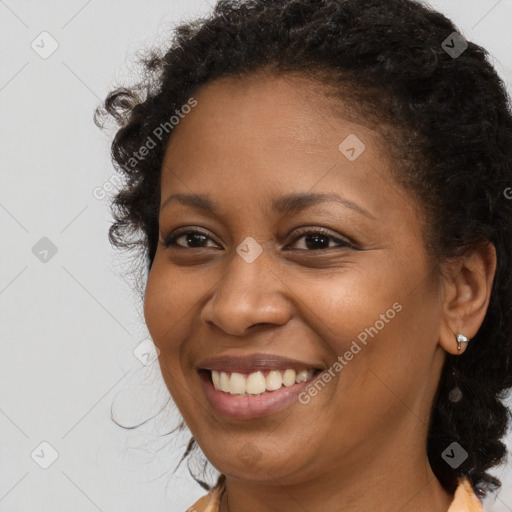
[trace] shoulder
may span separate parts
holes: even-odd
[[[191,506],[187,510],[187,512],[218,512],[220,503],[225,487],[225,478],[222,474],[217,483],[217,484],[209,493],[202,497]]]
[[[468,479],[465,478],[460,480],[456,490],[452,504],[447,512],[483,512],[482,503],[476,495],[472,486]]]

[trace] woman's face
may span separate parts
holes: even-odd
[[[176,126],[166,151],[161,180],[160,241],[146,287],[145,313],[148,330],[160,351],[159,362],[164,380],[185,421],[208,459],[218,470],[247,480],[295,482],[331,471],[357,473],[357,466],[381,459],[388,465],[406,454],[424,458],[428,417],[446,353],[438,343],[442,311],[439,288],[427,256],[416,200],[392,178],[391,165],[378,133],[333,113],[341,104],[322,96],[320,86],[297,76],[274,77],[254,75],[242,78],[217,80],[201,88],[195,96],[197,103]],[[293,373],[287,370],[324,370],[310,381],[293,384]],[[218,371],[221,384],[231,391],[216,390],[211,382],[212,368]],[[258,386],[277,387],[284,377],[281,388],[262,392]],[[236,394],[248,386],[250,396]],[[171,246],[163,243],[177,233]],[[282,361],[271,356],[295,360]]]

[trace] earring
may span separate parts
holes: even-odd
[[[467,337],[460,333],[458,333],[456,337],[457,341],[458,349],[460,352],[461,348],[461,343],[464,342],[466,343],[470,341],[469,340]]]

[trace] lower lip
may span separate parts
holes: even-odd
[[[295,384],[289,387],[282,386],[280,389],[253,396],[236,396],[216,389],[210,379],[210,371],[200,371],[200,375],[205,393],[213,408],[220,414],[234,418],[243,419],[249,419],[267,416],[282,410],[298,400],[298,396],[308,384],[309,385],[316,376],[307,381]]]

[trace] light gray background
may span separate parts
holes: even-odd
[[[174,23],[208,13],[214,0],[78,0],[56,1],[0,0],[0,219],[2,262],[0,269],[0,378],[0,512],[40,512],[72,510],[76,512],[179,512],[205,493],[188,475],[185,465],[167,482],[189,438],[187,431],[179,437],[158,437],[179,421],[175,410],[136,431],[124,431],[110,420],[111,404],[120,421],[136,423],[157,412],[168,396],[156,363],[144,365],[132,352],[148,337],[139,301],[119,273],[126,268],[122,255],[114,253],[105,236],[110,222],[107,200],[97,200],[92,192],[112,179],[108,135],[99,131],[92,122],[92,112],[116,82],[129,77],[135,51],[164,40]],[[435,0],[430,3],[453,19],[465,37],[484,46],[493,54],[498,71],[510,87],[512,76],[512,0]],[[512,471],[509,465],[493,472],[502,479],[503,488],[497,499],[485,501],[487,512],[512,512]],[[57,247],[56,255],[33,254],[32,247],[45,236]],[[51,49],[52,40],[39,34],[46,30],[59,45],[55,53],[44,59],[30,46],[38,44],[40,53]],[[47,470],[37,465],[51,462],[52,449],[40,443],[48,442],[59,456]]]

